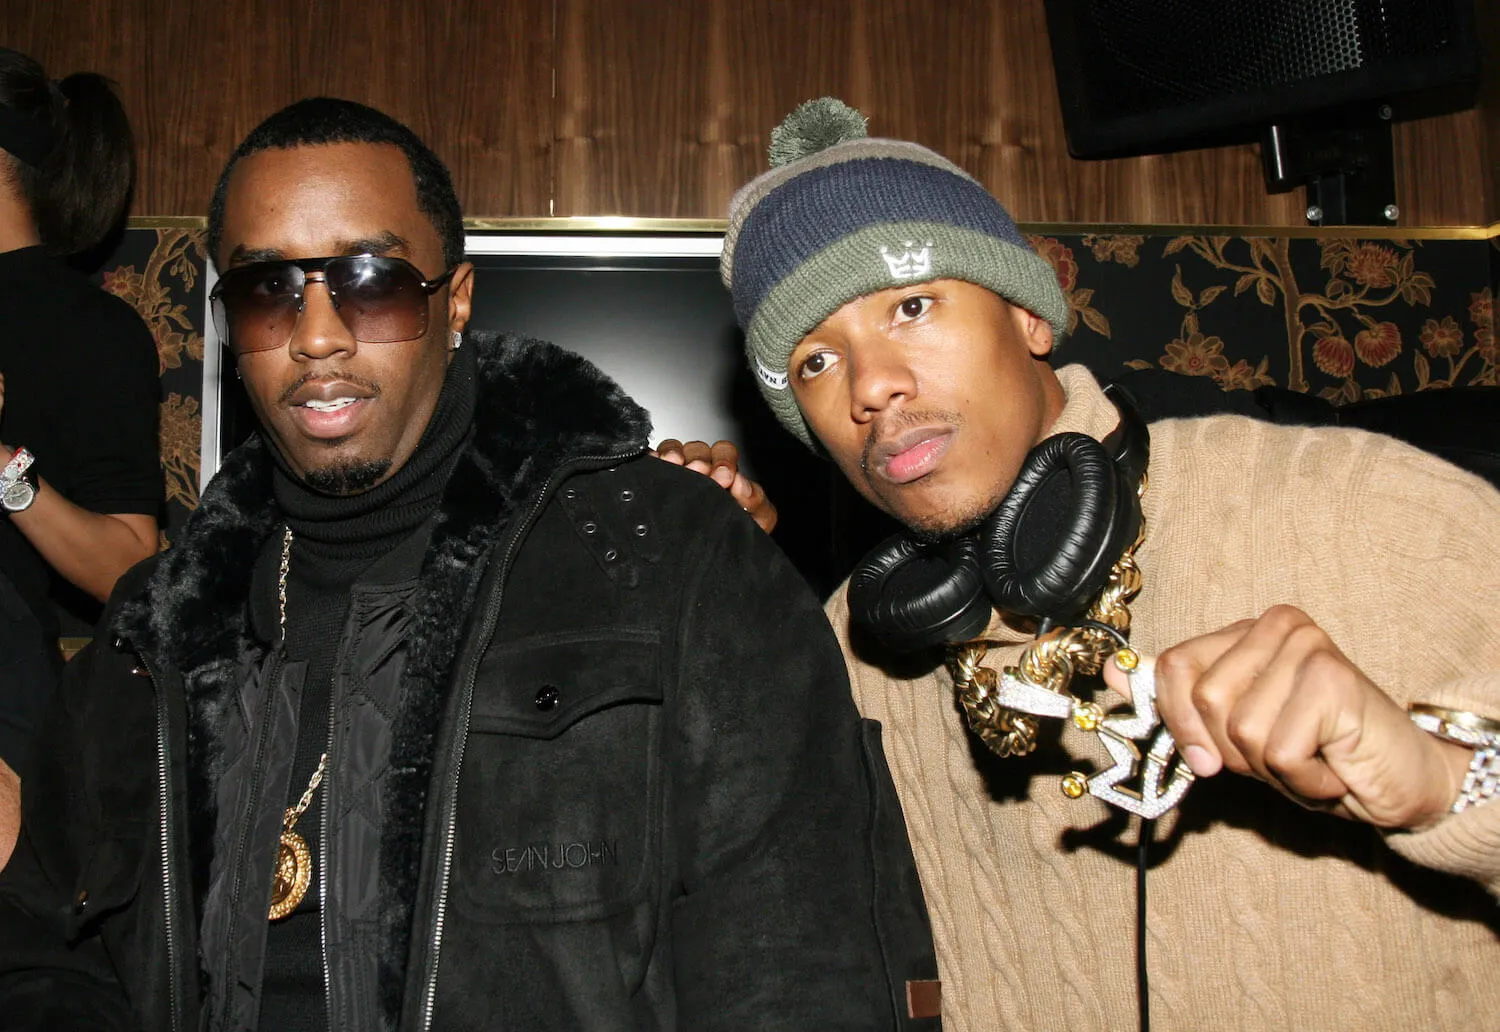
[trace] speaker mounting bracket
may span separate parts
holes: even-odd
[[[1262,163],[1268,190],[1277,194],[1305,185],[1307,200],[1306,217],[1310,225],[1349,225],[1390,226],[1398,222],[1390,105],[1382,104],[1325,113],[1309,118],[1268,125],[1261,142]]]

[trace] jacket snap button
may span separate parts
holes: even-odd
[[[644,536],[648,533],[648,528],[646,524],[642,523],[635,526],[634,529],[634,533],[638,536]]]
[[[591,535],[595,533],[597,529],[597,525],[594,522],[591,521],[582,523],[581,528],[585,534]]]
[[[572,500],[576,499],[577,495],[576,489],[570,488],[566,488],[563,493],[564,497],[568,500]]]
[[[604,557],[607,562],[614,562],[618,557],[618,551],[615,549],[609,549],[604,552]]]
[[[556,708],[560,700],[560,691],[556,686],[548,684],[541,687],[535,697],[535,704],[538,710],[546,712]]]
[[[88,891],[85,889],[79,892],[74,901],[74,914],[82,914],[86,908],[88,901]]]
[[[620,500],[627,502],[632,501],[634,497],[634,492],[630,489],[623,489],[620,494]]]

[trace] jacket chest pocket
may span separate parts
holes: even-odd
[[[655,631],[613,631],[587,636],[548,636],[524,640],[486,657],[479,671],[460,786],[455,874],[456,888],[478,917],[494,921],[559,921],[601,918],[642,901],[652,889],[659,848],[662,775],[663,700]]]
[[[129,905],[138,893],[146,856],[147,829],[131,827],[108,829],[94,845],[76,880],[69,909],[64,919],[68,944],[75,944],[105,918]]]

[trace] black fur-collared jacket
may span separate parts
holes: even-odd
[[[875,725],[857,719],[838,648],[817,604],[770,540],[709,479],[642,456],[646,415],[588,363],[547,344],[478,335],[479,389],[474,433],[447,487],[415,578],[356,587],[336,666],[318,881],[330,1026],[341,1029],[647,1030],[932,1028],[937,1020],[908,1017],[936,970],[921,894]],[[264,446],[254,439],[229,457],[173,548],[121,581],[98,639],[74,661],[24,786],[24,833],[0,880],[0,1028],[254,1029],[278,820],[269,799],[286,800],[297,687],[256,610],[275,583],[255,573],[278,527]]]

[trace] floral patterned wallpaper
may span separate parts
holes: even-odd
[[[1340,402],[1457,385],[1500,385],[1500,350],[1496,338],[1494,299],[1500,280],[1500,240],[1374,240],[1332,236],[1298,237],[1060,233],[1031,235],[1032,245],[1053,265],[1070,304],[1070,328],[1058,360],[1082,360],[1104,378],[1128,368],[1156,367],[1212,379],[1227,390],[1278,384]],[[130,229],[99,275],[101,286],[133,303],[155,335],[162,374],[161,441],[167,488],[167,539],[197,503],[202,387],[205,247],[201,228]]]
[[[1365,240],[1335,237],[1301,238],[1101,235],[1031,236],[1032,245],[1052,264],[1071,305],[1070,336],[1059,358],[1073,352],[1106,377],[1112,369],[1158,367],[1180,373],[1211,377],[1224,389],[1247,389],[1271,383],[1318,395],[1336,403],[1455,385],[1500,385],[1500,356],[1494,324],[1495,277],[1500,265],[1500,240]]]
[[[102,288],[130,302],[142,316],[156,341],[162,384],[159,432],[166,493],[166,516],[163,533],[164,545],[197,504],[200,463],[202,377],[204,352],[203,317],[205,300],[203,278],[207,263],[204,236],[199,228],[128,229],[122,242],[97,276]]]

